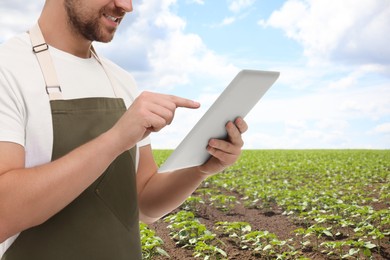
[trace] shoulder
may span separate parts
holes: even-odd
[[[131,74],[131,73],[122,68],[110,60],[104,57],[100,58],[105,67],[109,70],[110,75],[118,86],[119,86],[126,96],[130,98],[130,100],[133,100],[138,96],[139,92],[136,82],[134,78]],[[129,107],[130,103],[126,102]]]
[[[27,77],[31,74],[30,72],[36,73],[37,68],[37,61],[31,47],[31,42],[29,41],[29,37],[27,33],[23,33],[12,38],[0,45],[0,74],[1,74],[10,80],[18,78],[22,80]]]
[[[0,64],[3,65],[7,65],[15,63],[19,63],[19,65],[21,65],[21,61],[26,60],[24,59],[34,57],[33,54],[31,44],[29,41],[29,38],[27,33],[23,33],[23,34],[18,35],[8,40],[0,45]]]
[[[17,111],[20,112],[25,113],[26,103],[31,95],[31,101],[35,101],[37,96],[45,94],[44,88],[40,86],[45,83],[41,74],[39,65],[32,50],[30,41],[27,33],[23,33],[8,40],[0,45],[0,95],[1,93],[0,101],[4,103],[8,102],[10,104],[17,105]],[[2,112],[4,112],[4,105],[2,108]]]

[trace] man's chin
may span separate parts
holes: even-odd
[[[107,43],[112,41],[114,37],[115,33],[115,31],[111,32],[108,33],[102,34],[96,39],[94,40],[96,41],[104,43]]]
[[[96,42],[107,43],[111,42],[113,38],[112,36],[110,39],[103,39],[95,40]]]

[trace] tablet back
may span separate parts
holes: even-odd
[[[225,139],[227,136],[225,126],[228,121],[233,121],[238,117],[244,118],[276,80],[279,76],[279,72],[250,70],[242,70],[236,76],[203,116],[192,129],[159,169],[160,173],[178,169],[201,165],[207,161],[210,157],[206,149],[208,142],[211,138]]]

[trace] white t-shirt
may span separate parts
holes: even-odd
[[[13,142],[24,146],[26,154],[25,161],[26,168],[35,166],[50,162],[52,153],[53,136],[51,112],[48,96],[46,92],[44,79],[37,59],[32,51],[29,35],[24,33],[8,41],[0,46],[0,141]],[[111,84],[102,66],[95,58],[83,59],[51,47],[50,51],[61,87],[64,99],[70,99],[90,97],[115,97]],[[113,80],[118,88],[120,97],[124,99],[126,106],[130,106],[133,100],[138,94],[136,83],[129,73],[108,60],[100,57]],[[0,258],[17,237],[17,235],[0,244]],[[150,139],[146,138],[137,144],[138,147],[150,144]]]

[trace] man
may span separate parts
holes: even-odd
[[[241,134],[247,130],[246,122],[240,118],[226,125],[228,140],[210,139],[207,149],[212,156],[204,165],[157,175],[157,166],[154,161],[148,136],[152,132],[157,132],[172,122],[177,107],[194,109],[199,107],[198,103],[181,97],[145,92],[137,95],[134,82],[130,75],[106,59],[101,59],[93,52],[92,41],[110,42],[125,14],[132,11],[132,0],[47,0],[37,24],[26,33],[9,40],[0,48],[0,259],[141,259],[138,221],[152,223],[179,206],[198,186],[206,177],[221,171],[232,164],[238,159],[243,143]]]

